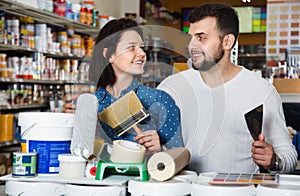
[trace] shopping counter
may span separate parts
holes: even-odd
[[[57,176],[39,176],[31,178],[16,178],[9,175],[0,177],[0,181],[6,181],[5,188],[5,193],[10,196],[15,196],[20,195],[24,196],[28,195],[32,196],[39,195],[47,196],[70,195],[74,196],[91,195],[95,196],[98,195],[133,195],[137,196],[146,195],[153,196],[157,195],[172,196],[177,195],[182,196],[186,195],[217,196],[265,196],[268,194],[274,196],[300,196],[300,176],[296,175],[279,175],[279,184],[269,185],[258,184],[260,185],[248,184],[214,185],[210,183],[212,179],[216,174],[215,172],[197,174],[192,171],[188,171],[184,170],[168,181],[160,182],[150,178],[150,181],[141,181],[139,177],[135,176],[115,175],[109,176],[102,180],[97,180],[85,177],[83,178],[65,178]]]

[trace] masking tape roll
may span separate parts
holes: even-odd
[[[129,141],[123,140],[115,140],[113,143],[113,145],[110,159],[111,159],[112,162],[121,163],[141,163],[144,161],[144,157],[146,149],[145,147],[137,143]]]
[[[185,167],[190,161],[190,154],[188,149],[181,147],[180,148],[176,148],[172,149],[162,152],[157,153],[151,156],[148,162],[147,168],[149,173],[151,177],[152,178],[159,181],[163,181],[167,180],[171,178]]]

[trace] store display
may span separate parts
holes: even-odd
[[[98,33],[99,29],[90,25],[82,24],[77,21],[73,21],[64,17],[45,11],[45,6],[49,1],[41,1],[38,3],[42,10],[37,9],[24,4],[13,1],[0,0],[0,5],[8,8],[0,12],[0,39],[0,51],[0,80],[1,84],[0,109],[0,113],[17,113],[21,111],[31,110],[61,112],[66,95],[74,97],[81,93],[81,89],[88,90],[91,85],[87,74],[89,59],[87,56],[87,50],[91,54],[90,49],[93,44],[93,38]],[[65,2],[61,1],[55,1],[57,10],[61,10],[61,4]],[[75,35],[76,41],[72,40]],[[82,67],[80,66],[83,61],[85,59]],[[85,43],[85,39],[90,41]]]

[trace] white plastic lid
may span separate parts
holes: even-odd
[[[86,161],[83,157],[70,154],[60,154],[58,155],[58,159],[59,161],[72,162],[86,162]]]
[[[63,113],[43,112],[20,112],[18,118],[18,125],[26,127],[31,125],[36,124],[35,127],[73,127],[74,125],[75,115],[73,114],[67,113]]]
[[[145,195],[162,195],[166,196],[181,195],[189,195],[191,192],[190,187],[190,183],[184,180],[172,179],[163,182],[157,181],[151,178],[149,181],[143,182],[138,178],[133,178],[135,179],[130,179],[128,185],[128,192],[129,192],[134,195],[134,194]]]

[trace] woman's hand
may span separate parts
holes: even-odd
[[[156,130],[147,130],[149,131],[144,131],[136,136],[134,138],[135,141],[138,141],[138,143],[144,146],[147,150],[148,151],[153,153],[161,151],[161,147],[160,140],[159,136]]]
[[[65,103],[63,106],[62,112],[65,113],[75,113],[76,107],[76,105],[72,102],[68,102],[70,103]]]

